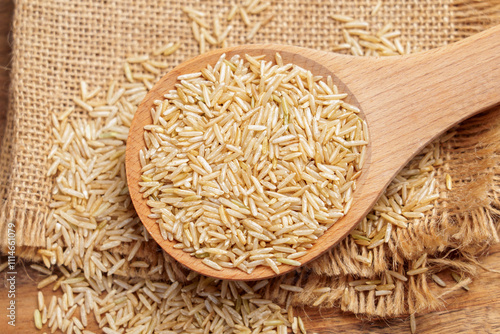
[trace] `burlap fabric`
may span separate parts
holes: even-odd
[[[0,168],[0,194],[2,199],[0,215],[0,245],[6,241],[6,222],[16,221],[18,250],[27,258],[34,258],[36,247],[44,246],[45,223],[53,180],[46,176],[49,165],[47,158],[51,145],[50,117],[52,113],[60,112],[72,104],[71,99],[78,94],[79,82],[84,80],[95,86],[104,86],[121,75],[121,62],[129,55],[151,50],[170,41],[180,41],[183,47],[170,58],[172,66],[198,54],[198,46],[192,37],[189,22],[181,10],[183,6],[191,6],[207,12],[209,16],[227,9],[231,2],[219,0],[195,1],[173,1],[131,0],[102,2],[86,0],[75,2],[55,1],[17,1],[13,26],[12,82],[7,127],[1,149]],[[428,290],[425,275],[411,279],[406,288],[398,285],[394,294],[376,302],[372,293],[359,294],[348,287],[348,281],[355,277],[373,278],[393,264],[405,265],[419,257],[424,251],[436,256],[428,262],[437,268],[465,263],[439,259],[449,248],[461,249],[460,257],[476,255],[498,240],[497,225],[499,149],[497,141],[499,129],[498,113],[490,112],[463,124],[452,140],[443,145],[446,162],[438,172],[440,186],[444,187],[443,177],[447,172],[457,181],[453,191],[439,200],[433,213],[406,230],[397,230],[397,235],[387,246],[377,251],[373,266],[363,266],[350,258],[357,246],[348,240],[310,266],[310,270],[278,279],[275,284],[284,281],[303,284],[307,290],[295,297],[295,303],[312,304],[317,297],[311,291],[317,285],[329,285],[335,289],[325,301],[325,305],[340,303],[344,309],[368,315],[393,316],[437,305],[439,299]],[[341,39],[340,24],[328,17],[332,13],[343,14],[367,21],[376,27],[391,22],[402,32],[402,41],[409,41],[415,50],[434,48],[468,36],[498,22],[499,1],[445,0],[406,1],[400,0],[383,1],[376,15],[371,15],[376,0],[328,1],[293,0],[289,1],[275,1],[269,11],[275,16],[251,41],[255,43],[272,42],[328,50]],[[227,41],[229,45],[245,44],[245,26],[237,22]],[[153,264],[162,258],[153,244],[141,252]],[[346,287],[349,291],[349,303],[343,295]],[[280,299],[270,288],[269,297]],[[473,271],[473,267],[463,264],[463,268]],[[141,275],[141,272],[130,271],[130,275]]]

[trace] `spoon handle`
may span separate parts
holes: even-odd
[[[500,25],[472,37],[444,47],[408,56],[373,59],[345,59],[360,69],[353,68],[346,64],[339,64],[337,57],[330,63],[324,64],[329,68],[346,84],[360,103],[369,125],[373,154],[372,159],[378,159],[378,152],[386,159],[393,158],[402,166],[424,146],[443,132],[465,119],[500,103]]]
[[[483,111],[500,103],[500,25],[449,46],[415,54],[399,57],[369,58],[341,56],[332,53],[312,51],[304,56],[313,59],[334,73],[348,88],[359,103],[367,121],[370,138],[370,157],[363,168],[364,179],[367,184],[363,187],[362,196],[356,203],[363,207],[370,207],[400,169],[427,144],[452,126],[477,113]]]

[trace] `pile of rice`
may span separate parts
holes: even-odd
[[[150,218],[156,219],[164,239],[178,242],[175,246],[202,260],[204,264],[214,269],[237,268],[249,274],[259,265],[267,266],[277,273],[281,264],[300,266],[299,260],[324,232],[347,213],[353,200],[352,194],[366,155],[367,125],[359,115],[359,109],[345,102],[346,93],[339,92],[330,76],[325,80],[294,64],[284,64],[280,55],[276,54],[275,63],[262,57],[236,56],[227,61],[223,54],[213,67],[209,65],[199,72],[179,76],[175,89],[166,94],[164,100],[157,100],[151,111],[153,124],[144,126],[146,147],[140,152],[142,171],[141,191],[151,209]]]

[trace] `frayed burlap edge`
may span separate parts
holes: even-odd
[[[25,246],[24,239],[36,241],[28,246],[43,246],[43,238],[38,237],[45,234],[45,214],[47,210],[47,203],[42,199],[46,198],[36,190],[41,188],[45,189],[53,182],[44,175],[38,175],[34,178],[30,175],[19,173],[18,166],[22,166],[25,162],[27,156],[30,161],[35,152],[47,152],[50,142],[50,132],[48,128],[42,129],[37,126],[30,126],[31,118],[22,107],[19,101],[31,98],[18,93],[15,88],[24,83],[18,82],[19,72],[23,70],[23,64],[19,62],[19,50],[17,46],[18,40],[21,36],[17,30],[13,28],[12,49],[12,64],[10,76],[11,82],[9,89],[9,102],[5,132],[2,139],[2,145],[0,149],[0,223],[0,236],[7,236],[8,222],[14,222],[16,226],[16,231],[22,231],[22,233],[16,233],[16,244],[20,247]],[[14,16],[12,27],[18,26],[21,9],[15,5]],[[46,156],[42,155],[34,162],[38,167],[46,165]],[[50,110],[42,110],[38,112],[49,118]],[[28,202],[23,200],[27,196],[37,203],[33,209],[32,201]],[[1,238],[0,246],[5,246],[8,238]],[[21,184],[21,194],[18,188]],[[32,140],[32,136],[38,140]],[[13,195],[17,192],[17,197]],[[25,237],[25,233],[30,233]]]

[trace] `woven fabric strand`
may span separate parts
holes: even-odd
[[[53,181],[45,176],[50,165],[46,158],[51,146],[50,120],[52,113],[59,113],[72,104],[71,98],[78,96],[80,80],[104,87],[113,79],[121,78],[121,63],[126,56],[142,50],[150,50],[169,41],[182,41],[181,49],[170,58],[172,66],[198,53],[198,47],[192,37],[189,24],[181,9],[185,4],[206,11],[211,15],[228,7],[224,1],[187,1],[182,3],[160,4],[151,1],[99,4],[91,2],[68,5],[64,2],[37,3],[20,1],[17,5],[14,26],[14,52],[11,101],[8,129],[2,147],[1,166],[2,222],[16,220],[18,245],[23,247],[24,257],[38,259],[34,247],[45,247],[45,240],[36,236],[44,235],[45,221]],[[351,275],[373,278],[395,263],[402,266],[409,261],[417,259],[428,245],[435,245],[428,235],[436,235],[445,224],[449,228],[435,248],[436,255],[448,247],[456,247],[458,241],[465,238],[469,247],[464,253],[475,254],[498,239],[491,209],[485,210],[496,196],[495,180],[498,148],[487,145],[482,148],[489,160],[478,164],[473,155],[464,153],[486,138],[491,142],[499,126],[471,132],[475,124],[484,124],[485,120],[477,118],[471,127],[463,126],[454,140],[444,146],[447,164],[439,171],[442,178],[448,172],[464,190],[453,192],[452,197],[441,199],[433,213],[407,230],[398,230],[396,239],[385,248],[375,249],[373,267],[351,260],[358,250],[352,240],[347,240],[339,247],[312,265],[312,274],[308,271],[274,280],[274,285],[284,281],[305,286],[305,291],[295,295],[295,304],[315,305],[318,296],[310,291],[319,286],[330,286],[333,290],[320,305],[332,305],[340,302],[343,309],[362,314],[381,316],[396,316],[408,312],[407,303],[411,309],[433,308],[438,304],[435,298],[426,303],[427,282],[423,274],[410,279],[408,291],[402,282],[397,281],[394,294],[375,301],[374,292],[360,293],[350,286]],[[375,15],[370,15],[377,1],[332,2],[328,1],[291,1],[272,5],[272,12],[288,14],[278,15],[251,40],[256,43],[274,42],[328,50],[341,39],[340,25],[323,13],[339,13],[368,21],[376,27],[391,21],[402,33],[402,39],[410,41],[418,49],[429,49],[469,35],[494,22],[495,2],[489,8],[483,4],[443,1],[424,1],[418,2],[385,1]],[[139,256],[152,266],[169,261],[151,243],[140,251]],[[476,189],[480,200],[475,203],[472,215],[468,214],[470,207],[451,209],[468,198],[467,189]],[[228,40],[229,46],[245,43],[245,26],[237,23]],[[145,276],[147,271],[123,266],[122,270],[132,276]],[[490,20],[477,21],[479,11],[489,14]],[[127,254],[129,246],[114,250],[117,254]],[[172,264],[180,281],[185,274]],[[466,173],[459,167],[464,161],[470,164]],[[271,293],[280,289],[269,289],[269,296],[282,300]],[[168,20],[157,20],[159,11]],[[404,243],[418,238],[419,243]],[[437,267],[444,265],[435,259]],[[476,222],[486,222],[482,227]],[[86,117],[82,110],[80,117]]]

